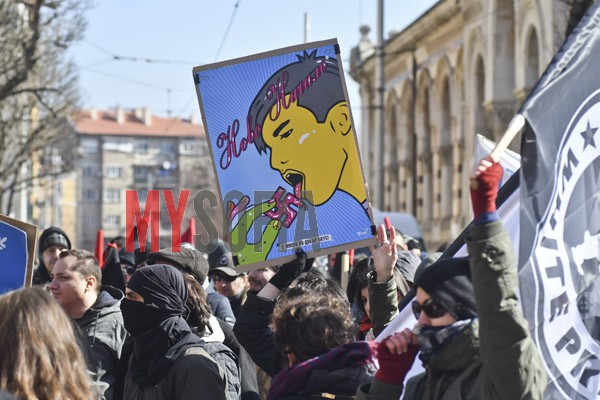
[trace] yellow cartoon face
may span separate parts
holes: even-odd
[[[267,117],[262,128],[262,138],[271,151],[270,156],[271,167],[280,172],[284,180],[294,187],[301,182],[303,191],[312,192],[314,204],[319,205],[327,201],[333,194],[340,184],[345,167],[348,161],[348,152],[347,148],[349,140],[353,136],[349,119],[341,126],[335,120],[334,115],[338,109],[348,110],[345,101],[332,107],[324,123],[319,123],[309,110],[292,102],[288,109],[283,108],[275,121]]]

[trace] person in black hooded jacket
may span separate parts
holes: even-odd
[[[33,274],[32,281],[33,285],[46,285],[52,281],[51,275],[53,267],[61,251],[71,249],[71,243],[66,233],[61,229],[57,227],[49,227],[42,232],[38,242],[38,258],[39,264]]]
[[[157,264],[138,269],[132,276],[126,290],[126,297],[121,304],[126,330],[133,336],[133,350],[124,380],[123,398],[145,400],[180,399],[196,399],[200,394],[203,398],[218,399],[226,399],[225,391],[227,384],[225,373],[204,349],[202,340],[193,333],[185,318],[189,311],[186,307],[188,292],[181,273],[172,266]]]

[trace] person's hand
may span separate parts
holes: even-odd
[[[376,282],[387,282],[392,277],[394,268],[398,257],[397,253],[396,238],[396,230],[391,226],[389,239],[388,241],[386,230],[383,224],[378,227],[377,235],[379,244],[376,246],[370,246],[371,254],[377,277]]]
[[[281,266],[278,271],[268,282],[281,291],[282,290],[291,284],[291,282],[304,272],[308,271],[312,266],[314,259],[307,260],[307,254],[301,249],[296,251],[296,259],[293,260]]]
[[[237,258],[239,265],[262,261],[266,259],[277,237],[281,224],[280,220],[271,220],[265,227],[262,233],[260,240],[255,243],[247,243],[247,236],[255,220],[266,212],[274,208],[276,204],[274,200],[270,200],[254,206],[248,211],[241,216],[238,223],[232,231],[231,236],[233,240],[238,242],[234,244],[234,249],[241,247],[241,250],[232,252]]]
[[[377,355],[379,363],[379,369],[375,375],[378,380],[384,383],[394,385],[398,385],[402,384],[408,372],[411,368],[418,352],[418,348],[415,335],[408,328],[383,340],[377,347]]]
[[[503,173],[503,169],[499,162],[493,160],[490,156],[486,156],[476,165],[471,175],[470,182],[471,196],[471,200],[474,213],[474,219],[476,219],[485,213],[496,212],[496,200],[500,183]]]

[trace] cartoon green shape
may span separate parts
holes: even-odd
[[[279,220],[271,220],[266,226],[259,241],[255,243],[247,243],[247,239],[248,233],[254,223],[255,220],[266,212],[273,209],[277,204],[273,199],[254,206],[240,217],[239,222],[231,232],[232,239],[238,239],[241,241],[234,246],[236,248],[241,246],[241,250],[233,252],[237,259],[237,265],[243,265],[263,261],[266,259],[276,239],[282,224]]]

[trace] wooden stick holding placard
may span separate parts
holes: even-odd
[[[512,119],[509,124],[507,129],[490,154],[490,156],[495,162],[499,162],[500,156],[512,141],[525,125],[525,118],[520,114],[516,114]]]
[[[516,114],[512,119],[509,124],[507,129],[501,138],[496,144],[490,153],[489,156],[494,162],[498,162],[502,153],[506,150],[508,146],[525,125],[525,118],[520,114]],[[477,189],[477,181],[471,178],[470,186],[473,190]]]

